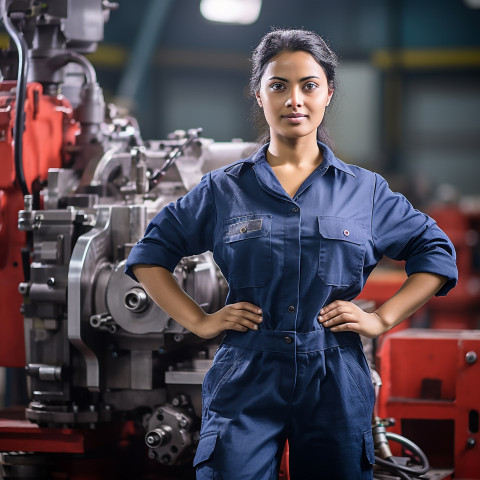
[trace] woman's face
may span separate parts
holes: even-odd
[[[316,139],[317,129],[324,117],[325,107],[329,104],[333,91],[329,89],[326,76],[322,68],[309,53],[302,51],[284,51],[272,58],[268,64],[261,79],[260,88],[256,95],[257,100],[264,113],[266,120],[270,127],[271,138],[278,136],[295,139],[312,135]]]

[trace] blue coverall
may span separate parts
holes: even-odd
[[[369,275],[383,255],[406,262],[406,273],[429,272],[446,276],[448,280],[437,295],[444,295],[456,284],[457,272],[453,244],[430,217],[414,209],[402,195],[392,192],[382,177],[365,169],[343,163],[323,143],[318,144],[324,155],[321,165],[306,179],[292,199],[284,190],[266,160],[267,144],[249,158],[206,174],[198,185],[178,201],[167,206],[151,221],[143,238],[132,248],[125,272],[135,278],[130,267],[136,264],[159,264],[172,272],[182,257],[210,250],[230,286],[227,303],[247,301],[262,308],[263,321],[258,331],[239,332],[228,331],[202,384],[203,405],[201,435],[194,462],[199,480],[276,480],[285,440],[289,440],[291,480],[346,480],[371,479],[374,456],[371,426],[374,392],[359,335],[352,332],[334,333],[317,322],[320,309],[334,300],[352,300],[360,293]]]

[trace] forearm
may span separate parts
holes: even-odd
[[[429,273],[416,273],[409,276],[397,293],[377,309],[374,313],[378,316],[385,328],[385,331],[389,330],[413,314],[431,298],[445,283],[447,279],[440,275]]]
[[[133,266],[133,272],[148,294],[155,302],[161,308],[176,321],[195,334],[205,314],[201,307],[179,286],[175,278],[168,270],[163,267],[155,265],[141,265]]]
[[[166,269],[160,266],[139,264],[133,267],[134,273],[150,297],[168,314],[180,324],[198,336],[207,339],[214,338],[225,330],[235,330],[244,332],[250,329],[257,330],[262,320],[262,313],[260,308],[248,302],[239,302],[225,306],[213,314],[206,314],[198,304],[189,296],[183,290],[177,283],[173,275]]]

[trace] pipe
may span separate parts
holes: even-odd
[[[95,70],[93,66],[89,60],[76,52],[70,51],[72,52],[63,53],[49,59],[48,62],[53,69],[56,70],[70,63],[75,63],[79,65],[83,68],[85,75],[87,84],[94,84],[97,82],[97,78]]]

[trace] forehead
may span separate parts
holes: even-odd
[[[302,78],[309,76],[315,76],[326,79],[323,69],[311,54],[303,51],[297,51],[293,52],[289,51],[283,51],[272,58],[267,65],[263,75],[263,79],[269,78],[273,76],[278,76],[290,79]]]

